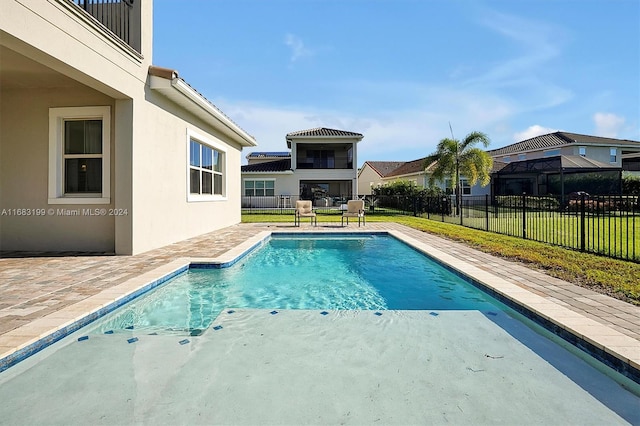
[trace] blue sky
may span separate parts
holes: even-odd
[[[364,133],[364,138],[358,147],[358,161],[408,161],[431,154],[440,139],[451,136],[449,122],[457,139],[474,130],[485,132],[492,140],[490,148],[497,148],[534,136],[558,130],[640,141],[640,0],[219,0],[195,1],[154,0],[154,65],[178,69],[179,75],[257,139],[258,148],[243,151],[243,157],[252,151],[286,151],[286,133],[320,126]]]

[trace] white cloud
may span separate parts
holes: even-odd
[[[308,56],[312,56],[313,52],[305,46],[301,38],[295,35],[288,33],[285,37],[285,45],[291,49],[291,54],[290,61],[294,62],[303,57]]]
[[[612,113],[603,113],[599,112],[594,114],[593,118],[596,128],[595,132],[597,136],[616,138],[619,132],[623,127],[625,122],[625,118],[616,115]]]
[[[521,132],[518,132],[513,135],[514,142],[517,142],[529,139],[538,136],[558,131],[560,129],[549,128],[538,125],[533,125]]]
[[[253,151],[287,151],[285,136],[290,132],[318,127],[327,127],[363,133],[364,139],[358,144],[358,164],[368,161],[408,161],[426,156],[434,152],[439,141],[450,136],[449,121],[456,138],[462,138],[471,131],[488,132],[490,124],[499,122],[511,114],[511,106],[501,99],[486,96],[481,98],[476,94],[449,89],[428,89],[428,101],[417,102],[408,108],[379,109],[374,112],[355,112],[347,107],[343,109],[321,109],[306,105],[285,106],[215,99],[214,103],[251,135],[255,136],[258,146],[244,151],[243,157]]]
[[[504,97],[510,97],[519,102],[518,112],[524,112],[543,109],[563,104],[573,97],[573,93],[568,89],[561,87],[549,78],[549,63],[555,60],[562,54],[562,46],[566,37],[562,28],[542,22],[502,13],[486,11],[481,18],[481,23],[488,28],[502,36],[506,42],[512,42],[519,48],[518,53],[511,57],[507,57],[493,63],[491,67],[464,82],[463,86],[480,89],[487,92],[502,93]]]

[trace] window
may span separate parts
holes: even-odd
[[[554,150],[550,150],[544,151],[543,156],[546,157],[551,157],[560,155],[560,149],[552,149]]]
[[[511,161],[510,158],[510,156],[506,156],[504,157],[503,158],[503,162],[508,163]]]
[[[519,161],[523,161],[526,160],[526,153],[520,153],[522,154],[518,154],[518,159]]]
[[[223,198],[226,194],[225,179],[225,151],[217,144],[212,141],[193,132],[189,131],[187,133],[188,154],[189,158],[188,169],[188,201],[205,201],[219,199]]]
[[[585,157],[586,155],[586,147],[582,146],[578,148],[579,154],[580,156]]]
[[[110,204],[110,106],[105,106],[89,107],[49,108],[49,167],[48,200],[49,204]]]
[[[610,163],[616,163],[617,161],[617,148],[610,148]]]
[[[464,195],[470,195],[471,193],[471,187],[469,184],[468,180],[464,178],[460,178],[460,186],[461,194]],[[450,179],[445,179],[445,193],[448,194],[455,194],[453,186],[453,181]]]
[[[468,180],[463,178],[460,181],[461,190],[461,194],[464,195],[470,195],[471,193],[471,187]]]
[[[273,180],[245,180],[245,187],[244,196],[273,196],[276,194],[274,193],[275,181]]]

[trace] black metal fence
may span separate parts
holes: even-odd
[[[367,215],[411,215],[472,228],[536,241],[625,260],[640,262],[640,196],[611,195],[607,196],[590,196],[584,193],[576,193],[566,196],[533,196],[529,195],[507,196],[463,196],[458,209],[454,196],[430,197],[424,196],[420,197],[403,195],[365,196]],[[244,214],[293,214],[296,202],[301,197],[286,195],[263,197],[242,197],[242,209]],[[346,207],[346,200],[343,196],[314,200],[315,213],[325,215],[340,214]]]
[[[601,196],[590,196],[585,193],[576,193],[566,196],[532,196],[528,195],[463,197],[458,210],[454,197],[377,196],[369,199],[370,210],[383,214],[408,214],[496,233],[528,239],[615,258],[640,262],[640,197],[619,195]]]

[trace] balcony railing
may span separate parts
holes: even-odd
[[[140,5],[133,3],[137,0],[67,0],[86,12],[116,36],[138,52],[140,52],[140,31],[141,26],[140,11]]]

